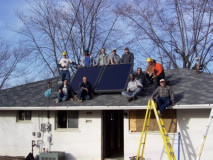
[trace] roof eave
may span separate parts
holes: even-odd
[[[35,107],[29,106],[24,106],[26,107],[21,106],[17,106],[15,107],[0,107],[0,110],[143,110],[147,109],[147,106],[43,106],[45,107],[37,106],[33,106]],[[213,104],[192,104],[188,105],[176,105],[168,108],[171,109],[209,109],[213,108]]]

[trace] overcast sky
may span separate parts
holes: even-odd
[[[2,37],[4,39],[11,41],[17,40],[18,39],[17,34],[16,34],[11,30],[14,29],[15,29],[21,26],[21,24],[16,16],[16,13],[15,13],[18,9],[20,10],[24,10],[25,7],[26,9],[27,4],[25,0],[0,0],[0,37]]]

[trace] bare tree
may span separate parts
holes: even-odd
[[[213,12],[213,2],[210,0],[205,0],[201,1],[197,0],[188,0],[184,1],[174,0],[169,1],[149,0],[132,0],[131,2],[122,4],[117,13],[126,18],[131,24],[130,26],[135,30],[136,36],[138,40],[143,46],[145,48],[153,49],[153,47],[148,46],[154,46],[154,51],[156,54],[150,53],[150,50],[146,50],[146,55],[155,57],[159,60],[162,60],[165,65],[169,68],[191,68],[194,63],[195,57],[200,57],[201,64],[203,65],[206,70],[208,66],[213,60],[213,55],[212,50],[213,44],[212,40],[213,30],[213,20],[212,16]]]
[[[21,20],[24,25],[23,29],[16,31],[25,37],[24,41],[26,46],[39,58],[41,63],[40,67],[43,68],[42,66],[47,66],[52,76],[55,77],[59,74],[59,70],[57,66],[59,60],[63,51],[68,51],[70,58],[78,64],[80,63],[80,59],[85,49],[89,49],[92,54],[96,55],[101,47],[109,45],[111,35],[113,34],[115,26],[118,16],[114,15],[110,6],[111,2],[108,0],[78,0],[80,1],[70,0],[53,1],[45,0],[29,0],[30,7],[26,13],[19,11],[17,13],[18,18]],[[75,72],[76,67],[71,67],[72,71]]]
[[[6,82],[14,77],[12,76],[13,74],[17,76],[20,75],[24,74],[24,72],[19,73],[15,73],[17,68],[17,65],[27,56],[29,52],[25,50],[25,51],[21,49],[21,46],[15,47],[14,47],[10,44],[5,41],[1,40],[0,41],[0,90],[5,87]]]

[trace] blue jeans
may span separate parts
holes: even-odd
[[[162,113],[171,103],[171,99],[168,97],[158,97],[157,101],[158,107],[159,105],[159,109]]]
[[[65,79],[68,80],[69,83],[70,79],[70,72],[67,70],[62,70],[61,73],[62,83]]]
[[[123,91],[122,94],[124,96],[129,98],[133,98],[137,96],[141,91],[141,88],[137,88],[134,92]]]
[[[69,99],[68,95],[64,95],[61,91],[61,93],[58,93],[58,100],[61,101],[67,101]]]
[[[78,99],[86,100],[90,100],[91,98],[91,97],[86,90],[82,89],[80,89],[78,93]]]

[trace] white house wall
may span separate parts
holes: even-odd
[[[206,109],[202,110],[203,109],[191,110],[184,109],[182,110],[177,110],[178,132],[181,132],[182,138],[181,151],[181,155],[180,160],[196,160],[196,155],[199,149],[201,142],[203,133],[208,121],[210,110]],[[146,160],[163,160],[168,159],[163,146],[163,141],[160,134],[155,132],[149,132],[146,149],[145,152],[145,156]],[[128,118],[124,118],[124,148],[125,160],[129,160],[129,157],[137,155],[137,152],[141,135],[141,133],[133,133],[129,132],[129,122]],[[210,129],[202,155],[202,159],[209,160],[213,157],[213,144],[212,142],[213,138],[213,123]],[[177,157],[178,153],[178,133],[176,134],[169,134]]]
[[[52,142],[51,151],[66,151],[66,159],[97,160],[101,160],[101,111],[92,111],[92,114],[86,114],[87,111],[79,111],[79,129],[63,130],[59,131],[55,129],[55,111],[50,111],[50,122],[52,125]],[[31,150],[31,143],[33,139],[37,141],[43,138],[38,138],[32,136],[32,132],[39,132],[39,119],[41,123],[48,123],[47,115],[47,111],[42,111],[42,115],[41,118],[38,118],[38,114],[40,111],[32,111],[32,118],[31,122],[16,122],[16,111],[0,111],[0,138],[1,136],[0,145],[0,155],[21,156],[26,156]],[[48,149],[49,145],[47,141],[47,137],[49,134],[45,132],[43,139],[45,143],[43,147]],[[39,152],[38,148],[34,146],[34,155],[38,154]]]
[[[79,111],[79,129],[75,130],[63,130],[61,131],[55,130],[55,111],[51,111],[49,120],[52,125],[52,131],[51,131],[53,138],[51,149],[54,151],[65,151],[67,159],[80,160],[101,160],[101,151],[102,147],[101,142],[101,116],[102,111],[92,111],[92,114],[87,114],[87,111]],[[23,122],[16,122],[16,111],[0,111],[0,155],[21,156],[26,156],[31,150],[31,142],[33,139],[37,141],[39,139],[32,136],[32,132],[39,132],[39,123],[45,123],[48,121],[46,111],[32,111],[32,121],[27,123]],[[199,149],[203,133],[207,123],[210,111],[209,109],[177,109],[178,132],[180,131],[182,136],[181,155],[180,160],[194,160]],[[146,160],[163,160],[167,159],[167,155],[164,150],[162,138],[159,132],[153,132],[148,135],[147,145],[145,153]],[[129,160],[129,157],[137,155],[137,151],[141,133],[129,133],[129,120],[127,116],[124,120],[124,159]],[[212,141],[213,137],[213,123],[210,128],[209,132],[202,156],[202,159],[209,160],[213,157],[213,145]],[[170,134],[176,155],[178,150],[178,138],[177,134]],[[43,139],[45,143],[44,147],[48,149],[47,137],[49,133],[45,133]],[[35,154],[38,154],[38,148],[34,146]],[[38,118],[38,113],[41,112],[42,114],[41,118]]]

